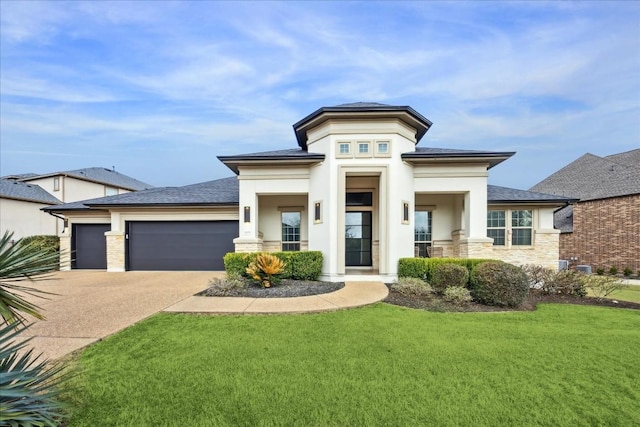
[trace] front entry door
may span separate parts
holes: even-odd
[[[346,213],[345,224],[345,266],[372,266],[372,255],[371,251],[372,245],[372,213],[369,211],[361,211],[357,212],[351,211]]]

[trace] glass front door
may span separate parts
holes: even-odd
[[[372,245],[372,213],[369,211],[363,211],[359,212],[346,212],[345,225],[345,266],[372,266],[372,255],[371,251]]]

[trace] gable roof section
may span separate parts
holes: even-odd
[[[472,150],[467,150],[425,147],[416,147],[416,151],[401,154],[402,159],[415,163],[449,162],[462,161],[473,161],[486,160],[489,164],[489,169],[513,156],[516,152],[499,152]]]
[[[238,180],[236,176],[179,187],[162,187],[105,197],[47,207],[43,210],[58,212],[106,208],[111,207],[154,206],[218,206],[222,205],[233,206],[239,204],[239,191]]]
[[[134,191],[154,188],[151,185],[115,171],[100,167],[87,168],[68,171],[64,171],[39,175],[31,174],[24,174],[29,176],[18,179],[21,181],[27,181],[56,176],[67,176],[87,181],[103,184]]]
[[[524,203],[537,204],[564,205],[575,201],[575,199],[549,194],[522,190],[499,186],[491,185],[487,185],[487,196],[488,204]]]
[[[0,179],[0,197],[10,199],[32,202],[47,204],[59,204],[61,201],[37,185],[21,182],[11,179]]]
[[[640,150],[633,150],[628,152],[603,158],[589,153],[585,154],[532,187],[530,190],[576,198],[584,201],[636,194],[640,194],[640,163],[634,163],[633,159],[640,157]]]
[[[238,174],[238,166],[243,165],[272,165],[273,163],[293,165],[297,164],[302,165],[310,165],[324,161],[326,155],[317,153],[310,153],[305,150],[299,148],[297,149],[280,150],[228,156],[218,156],[217,158],[235,173]]]
[[[16,180],[21,180],[38,176],[38,174],[32,173],[26,173],[22,174],[19,174],[9,175],[1,177],[1,179]]]
[[[307,131],[317,126],[327,119],[336,118],[345,118],[394,117],[402,120],[412,127],[416,129],[416,142],[420,141],[432,125],[433,123],[409,106],[395,106],[371,102],[357,102],[328,107],[323,107],[313,112],[294,124],[293,127],[298,144],[303,150],[307,150]]]
[[[554,228],[555,228],[561,231],[561,233],[566,233],[573,232],[573,205],[569,205],[554,212]]]

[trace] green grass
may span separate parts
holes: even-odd
[[[634,285],[630,285],[614,292],[606,297],[609,299],[613,299],[632,302],[640,303],[640,286]]]
[[[638,311],[567,305],[542,305],[536,312],[485,313],[432,313],[379,304],[359,309],[311,315],[269,316],[229,316],[157,315],[87,349],[77,361],[79,371],[68,394],[77,406],[68,426],[269,426],[273,425],[300,426],[412,426],[416,425],[459,426],[526,426],[635,425],[640,419],[640,371],[637,358],[640,347],[640,315]]]

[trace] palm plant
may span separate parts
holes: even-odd
[[[33,349],[24,350],[30,339],[16,341],[25,321],[25,314],[44,319],[38,307],[25,299],[24,295],[41,296],[48,293],[20,283],[26,280],[36,281],[58,267],[58,257],[56,253],[51,253],[46,249],[38,248],[18,240],[15,244],[11,244],[12,233],[6,232],[0,240],[0,313],[4,322],[0,329],[0,424],[14,426],[57,426],[64,406],[58,399],[60,392],[59,384],[65,379],[61,374],[62,366],[50,365],[47,360],[34,355]]]
[[[274,276],[284,271],[286,264],[276,256],[266,253],[262,253],[257,256],[256,260],[247,267],[246,271],[250,276],[259,281],[264,288],[268,288],[272,286]]]

